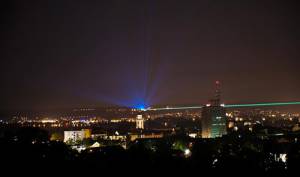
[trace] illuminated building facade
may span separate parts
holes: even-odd
[[[226,111],[224,105],[220,103],[220,82],[218,81],[216,82],[216,86],[215,97],[209,102],[211,103],[204,106],[203,105],[202,112],[202,122],[201,120],[202,126],[202,138],[212,138],[221,137],[226,134],[227,134]]]
[[[86,139],[91,138],[92,133],[91,129],[84,129],[81,131],[84,131],[84,138]]]
[[[82,141],[83,139],[90,138],[91,136],[91,130],[89,129],[82,129],[84,130],[76,131],[64,131],[64,141],[65,143],[69,142],[73,142]]]
[[[134,134],[130,135],[130,141],[135,141],[137,139],[150,139],[163,138],[163,134],[161,133],[154,133],[150,134]]]
[[[136,121],[136,129],[144,129],[144,120],[142,116],[143,115],[138,115]]]

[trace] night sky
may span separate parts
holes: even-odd
[[[300,101],[300,60],[299,56],[300,42],[300,7],[298,1],[254,0],[194,0],[103,0],[98,1],[52,0],[19,0],[1,1],[0,56],[0,109],[38,109],[68,107],[114,105],[137,107],[161,104],[204,104],[213,94],[214,82],[219,79],[222,84],[222,98],[225,103],[248,103],[282,101]]]

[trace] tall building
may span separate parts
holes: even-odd
[[[226,111],[224,105],[220,103],[220,97],[221,93],[220,88],[220,82],[216,80],[216,85],[215,94],[213,99],[211,99],[209,104],[203,106],[202,111],[202,122],[201,120],[202,126],[202,138],[213,138],[220,137],[227,134],[226,117]]]
[[[136,121],[136,129],[144,129],[144,120],[142,116],[143,115],[138,115]]]

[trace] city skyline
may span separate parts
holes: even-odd
[[[110,0],[106,1],[46,0],[6,0],[0,5],[0,151],[2,174],[13,174],[20,171],[22,175],[65,174],[69,175],[95,173],[99,175],[117,172],[123,175],[143,174],[156,175],[166,171],[171,176],[175,174],[206,174],[267,176],[277,174],[283,176],[291,176],[299,172],[300,158],[300,69],[299,51],[300,47],[300,0]]]

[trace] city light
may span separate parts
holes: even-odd
[[[190,157],[191,156],[191,152],[190,149],[185,149],[184,152],[185,157]]]

